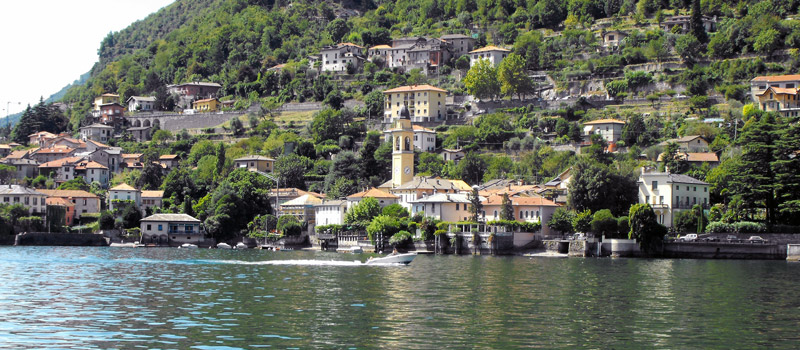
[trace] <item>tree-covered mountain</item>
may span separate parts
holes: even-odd
[[[310,71],[302,62],[308,55],[317,53],[321,47],[339,42],[351,42],[366,46],[388,43],[391,38],[415,35],[435,36],[447,33],[464,33],[478,37],[478,44],[505,45],[523,57],[528,69],[553,71],[556,79],[612,71],[622,71],[626,65],[662,60],[675,54],[688,63],[706,60],[716,61],[751,53],[767,55],[784,48],[800,49],[800,22],[789,17],[797,13],[798,1],[721,0],[717,1],[685,0],[425,0],[418,1],[356,0],[345,1],[273,0],[179,0],[154,14],[104,39],[98,52],[99,58],[86,85],[72,88],[63,98],[76,106],[71,112],[72,125],[76,127],[90,107],[92,98],[105,92],[117,92],[123,101],[129,96],[153,94],[157,87],[167,84],[204,80],[223,84],[222,94],[244,98],[275,96],[284,101],[322,100],[318,73]],[[693,29],[690,33],[653,29],[655,22],[661,23],[667,14],[692,14],[694,29],[701,15],[719,17],[718,30],[705,36]],[[630,32],[617,53],[601,56],[595,54],[598,44],[596,23],[609,20],[608,28],[625,28]],[[732,84],[743,78],[702,71],[696,74],[712,83],[701,87],[711,88],[719,84]],[[384,86],[408,83],[408,76],[397,78],[375,75],[364,77]],[[296,62],[279,74],[267,71],[274,64]],[[763,72],[773,67],[760,66],[746,71]],[[464,87],[455,81],[455,89]]]

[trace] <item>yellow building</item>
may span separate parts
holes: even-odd
[[[784,116],[794,117],[799,115],[800,109],[800,101],[798,101],[798,88],[782,88],[771,86],[762,92],[756,95],[759,109],[766,111],[773,111],[781,113]]]
[[[269,173],[273,172],[273,167],[275,160],[264,156],[256,155],[252,155],[244,157],[235,159],[234,162],[236,168],[244,168],[250,171]]]
[[[194,110],[198,112],[213,112],[219,110],[220,106],[220,102],[215,97],[210,99],[206,99],[195,101],[192,105]]]
[[[106,93],[99,96],[94,99],[94,110],[96,111],[100,111],[100,106],[103,105],[113,103],[120,103],[120,97],[116,94]]]
[[[409,109],[403,105],[398,112],[398,117],[395,121],[394,128],[389,130],[392,140],[392,183],[393,187],[398,187],[403,184],[412,180],[414,176],[414,157],[413,130],[409,116]]]
[[[404,86],[384,91],[385,97],[385,101],[384,118],[389,119],[399,117],[400,110],[403,106],[407,107],[410,114],[411,121],[420,122],[440,121],[446,119],[446,108],[445,99],[447,94],[446,90],[434,87],[430,85],[415,85],[411,86]]]

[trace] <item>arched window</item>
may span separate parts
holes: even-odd
[[[405,146],[404,150],[407,151],[411,150],[410,144],[410,139],[409,137],[405,137]]]
[[[494,218],[496,219],[498,216],[498,214],[496,210],[494,212]]]
[[[400,150],[400,146],[401,140],[400,142],[400,137],[398,137],[400,136],[396,137],[395,144],[395,150],[399,151]]]

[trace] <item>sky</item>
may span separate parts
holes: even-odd
[[[1,1],[0,6],[0,83],[0,117],[22,111],[28,104],[35,105],[41,97],[47,98],[89,71],[98,60],[97,51],[103,38],[110,32],[120,30],[173,2],[175,0],[115,0],[111,1],[85,0],[68,1],[62,0],[23,0],[19,1]]]

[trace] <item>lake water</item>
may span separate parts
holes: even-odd
[[[564,259],[510,257],[418,256],[410,266],[363,266],[352,261],[368,257],[322,252],[290,252],[198,250],[151,248],[0,247],[0,348],[19,349],[387,349],[504,349],[527,348],[562,349],[715,349],[800,349],[800,264],[777,261],[665,260],[572,258]]]

